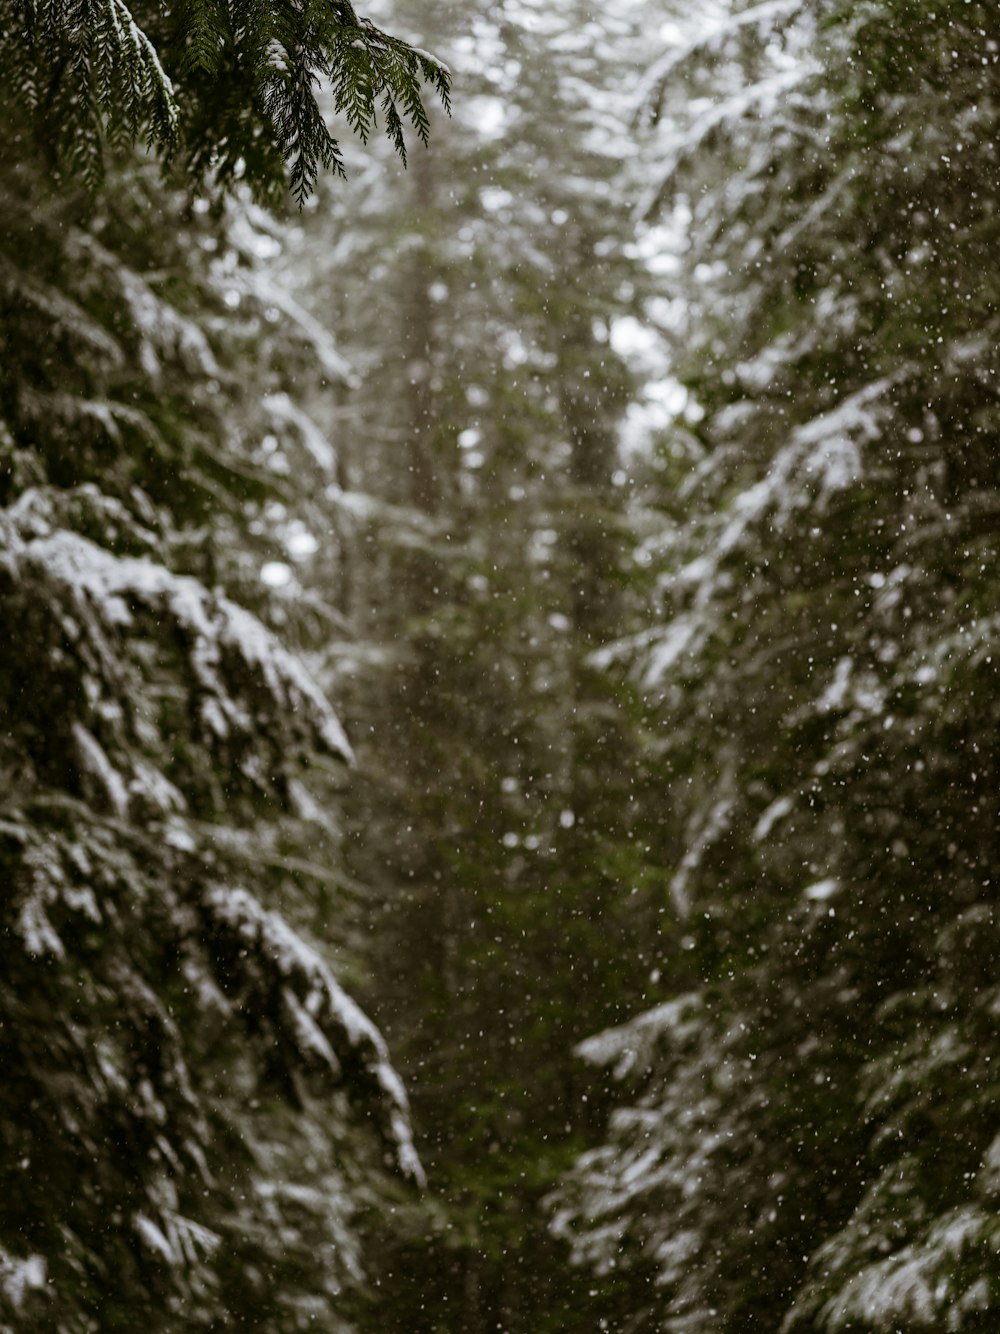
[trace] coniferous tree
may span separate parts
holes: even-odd
[[[714,6],[706,15],[678,17],[671,47],[647,84],[659,173],[647,207],[677,256],[676,300],[664,309],[688,406],[665,443],[664,527],[650,554],[662,571],[663,625],[618,648],[661,708],[664,782],[686,830],[670,889],[688,960],[669,962],[680,996],[582,1048],[630,1087],[603,1146],[582,1157],[562,1196],[556,1226],[594,1267],[635,1272],[635,1329],[869,1331],[990,1328],[996,1319],[996,991],[990,968],[996,850],[985,790],[997,761],[988,723],[995,710],[995,497],[996,153],[1000,63],[988,5],[793,3]]]
[[[302,644],[330,609],[266,595],[305,530],[310,507],[292,478],[331,473],[334,449],[287,392],[294,378],[334,379],[345,370],[328,336],[261,272],[261,259],[279,247],[273,226],[244,199],[200,191],[197,176],[178,174],[168,183],[120,154],[136,134],[169,151],[172,124],[192,172],[212,162],[224,181],[251,140],[244,170],[259,193],[283,187],[282,154],[300,195],[316,167],[282,94],[245,122],[242,142],[230,122],[240,79],[291,80],[263,26],[218,36],[218,60],[234,64],[230,80],[196,59],[166,88],[191,31],[140,29],[124,7],[26,6],[5,10],[1,54],[14,144],[0,183],[0,453],[0,581],[8,638],[2,661],[3,869],[0,1317],[6,1328],[51,1330],[347,1327],[347,1296],[362,1280],[355,1212],[391,1173],[419,1181],[405,1095],[380,1034],[341,987],[331,966],[342,899],[336,806],[351,748],[328,701],[277,631]],[[311,32],[309,14],[285,14],[279,36],[318,69],[317,41],[358,129],[384,85],[357,61],[387,60],[420,133],[414,72],[438,67],[337,7],[337,31]],[[101,140],[120,153],[112,182],[98,190]],[[93,188],[82,193],[68,174],[47,180],[53,124],[57,160]],[[335,52],[360,23],[360,45],[338,65]],[[265,142],[277,116],[288,139]]]

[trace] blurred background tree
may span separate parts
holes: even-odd
[[[353,652],[338,645],[330,670],[359,746],[360,780],[352,789],[351,864],[359,881],[382,886],[384,910],[373,934],[381,986],[368,997],[411,1088],[420,1152],[428,1167],[435,1210],[403,1221],[404,1232],[381,1243],[383,1317],[395,1329],[560,1329],[576,1318],[580,1290],[563,1248],[548,1237],[540,1202],[580,1144],[581,1077],[571,1046],[595,1027],[623,1016],[648,993],[649,971],[631,962],[657,932],[656,868],[642,823],[659,823],[659,806],[642,800],[641,712],[633,687],[593,668],[590,653],[631,625],[646,597],[632,565],[631,485],[619,445],[620,424],[638,388],[611,335],[616,322],[641,310],[646,272],[629,251],[633,230],[623,159],[630,155],[623,84],[643,42],[639,8],[591,23],[584,6],[474,5],[457,34],[444,7],[393,5],[392,25],[421,32],[460,77],[453,119],[433,127],[434,152],[412,160],[405,190],[387,189],[394,168],[376,162],[305,219],[302,301],[336,325],[361,384],[342,399],[344,488],[332,502],[356,524],[345,600],[357,629]]]

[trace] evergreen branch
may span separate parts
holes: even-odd
[[[425,143],[430,125],[422,94],[428,88],[450,109],[450,75],[443,64],[357,15],[351,4],[317,0],[269,4],[256,0],[232,10],[218,0],[190,0],[166,32],[160,12],[137,0],[135,12],[122,0],[15,0],[10,20],[0,33],[0,76],[18,115],[29,115],[42,142],[54,144],[61,163],[92,188],[102,179],[105,150],[120,152],[140,139],[167,159],[181,151],[191,171],[217,170],[223,186],[243,175],[265,197],[286,179],[300,205],[312,190],[320,167],[344,175],[342,152],[325,125],[316,94],[321,78],[329,79],[336,108],[363,143],[368,141],[380,106],[388,139],[405,162],[404,118]]]
[[[273,1044],[295,1064],[314,1069],[334,1087],[346,1083],[369,1104],[380,1133],[401,1174],[422,1186],[425,1177],[413,1143],[404,1088],[389,1062],[387,1048],[381,1033],[340,986],[322,957],[291,930],[281,917],[266,911],[246,889],[210,883],[202,893],[201,908],[220,976],[231,989],[246,989],[266,997],[267,1015],[276,1040]]]
[[[185,10],[187,24],[179,69],[182,76],[200,70],[209,75],[219,74],[222,55],[230,30],[223,7],[209,0],[192,0]]]

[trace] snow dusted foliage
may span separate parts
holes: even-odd
[[[277,636],[260,569],[294,533],[292,463],[302,480],[326,477],[336,461],[303,411],[273,412],[286,369],[306,367],[310,330],[291,318],[279,337],[268,278],[254,285],[254,262],[278,243],[234,203],[220,218],[152,185],[147,174],[122,175],[114,193],[84,205],[49,192],[23,163],[3,185],[0,284],[6,374],[0,404],[0,602],[6,634],[0,661],[0,873],[3,883],[0,957],[0,1326],[70,1332],[115,1328],[347,1329],[344,1294],[361,1284],[361,1254],[352,1218],[362,1197],[369,1208],[387,1172],[419,1182],[404,1093],[379,1033],[340,986],[321,945],[337,906],[336,790],[352,752],[337,717],[299,658]],[[150,209],[165,217],[163,238],[150,236]],[[339,371],[323,347],[314,375]]]
[[[258,1013],[269,1003],[278,1003],[271,1025],[288,1047],[291,1060],[316,1068],[335,1086],[342,1082],[346,1066],[352,1086],[367,1093],[387,1145],[394,1151],[399,1172],[416,1182],[423,1182],[423,1172],[412,1142],[405,1091],[390,1064],[384,1038],[343,990],[318,952],[304,943],[278,914],[264,911],[248,891],[216,885],[209,887],[200,904],[207,933],[226,974],[237,978],[245,1003],[247,992],[257,989]]]
[[[27,639],[60,664],[59,688],[66,712],[52,719],[52,697],[30,704],[34,664],[9,672],[13,698],[24,702],[12,722],[34,724],[44,753],[52,749],[57,729],[67,728],[66,749],[72,755],[80,792],[89,802],[126,819],[132,809],[166,815],[194,810],[208,813],[235,799],[240,790],[286,799],[291,766],[306,759],[316,745],[347,761],[351,749],[335,715],[301,664],[251,614],[188,576],[176,576],[150,558],[119,558],[76,533],[61,528],[31,542],[20,542],[15,528],[4,553],[7,618],[13,634]],[[183,705],[163,689],[164,679],[175,675]],[[226,775],[227,795],[212,790],[220,772]],[[36,496],[30,491],[20,499],[37,512]]]
[[[992,5],[793,1],[701,6],[666,25],[669,49],[646,83],[644,119],[659,172],[647,202],[646,252],[672,251],[675,289],[652,310],[675,353],[671,372],[686,388],[686,404],[662,444],[662,523],[639,557],[660,573],[660,624],[597,655],[607,670],[630,670],[657,709],[666,799],[682,832],[669,889],[680,949],[669,965],[687,995],[583,1047],[622,1081],[606,1144],[581,1158],[557,1205],[556,1226],[588,1264],[646,1275],[634,1328],[674,1330],[896,1331],[994,1329],[999,1305],[995,1172],[1000,1014],[995,966],[1000,629],[997,551],[1000,316],[997,129],[1000,122],[1000,47]]]

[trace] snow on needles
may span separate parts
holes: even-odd
[[[383,1035],[339,985],[322,957],[296,934],[279,915],[265,911],[247,890],[217,884],[209,886],[203,894],[203,909],[213,932],[235,939],[248,962],[244,966],[258,966],[280,986],[280,1024],[307,1065],[322,1070],[333,1084],[341,1083],[344,1069],[350,1070],[351,1083],[374,1102],[384,1140],[392,1146],[399,1172],[421,1185],[425,1176],[411,1136],[407,1098],[401,1082],[390,1062]]]
[[[140,610],[173,625],[187,647],[190,665],[202,695],[200,709],[203,726],[218,738],[253,730],[255,720],[251,715],[246,686],[261,686],[278,711],[302,717],[329,751],[350,763],[353,752],[336,715],[304,667],[254,616],[225,597],[210,591],[192,577],[176,575],[146,558],[118,558],[78,534],[60,530],[49,537],[27,543],[20,552],[11,552],[7,558],[32,569],[38,579],[80,614],[80,621],[108,631],[128,628]],[[233,693],[233,677],[239,677],[243,690]]]

